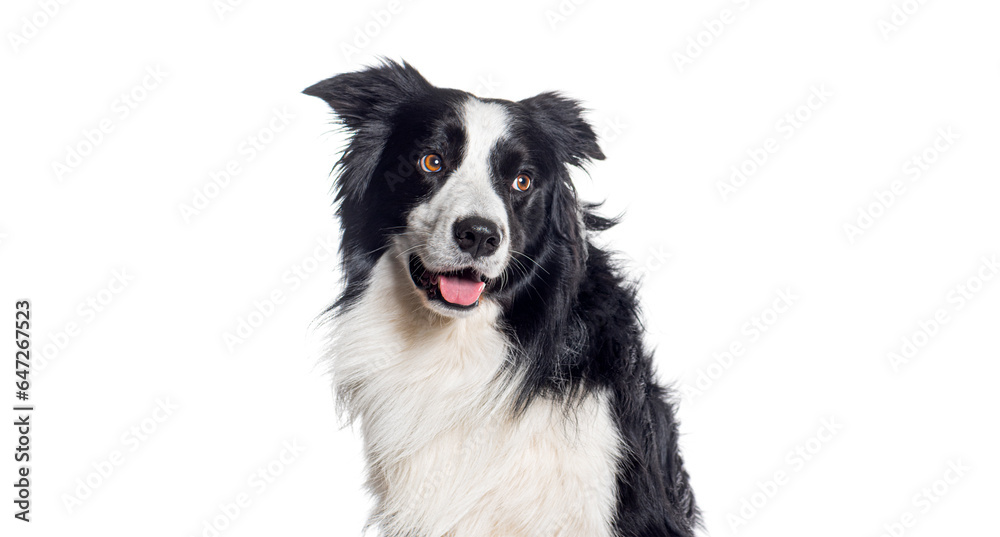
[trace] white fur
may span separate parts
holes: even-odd
[[[501,372],[511,346],[497,326],[499,307],[486,299],[470,315],[454,319],[430,311],[410,280],[398,244],[381,258],[371,276],[371,283],[359,302],[332,320],[332,338],[327,347],[339,401],[351,420],[359,419],[368,463],[369,487],[378,501],[370,522],[384,536],[459,537],[610,537],[615,505],[615,470],[622,449],[605,394],[592,396],[571,410],[554,401],[538,399],[516,420],[509,415],[515,382]]]
[[[409,214],[407,222],[416,251],[427,267],[432,270],[466,265],[472,261],[469,255],[458,249],[452,227],[457,220],[473,216],[478,216],[498,224],[501,237],[499,246],[493,255],[475,260],[478,269],[489,277],[497,277],[506,265],[510,247],[508,218],[503,201],[493,187],[489,160],[493,147],[507,135],[510,116],[500,104],[485,102],[472,97],[463,104],[462,119],[466,137],[464,158],[457,168],[429,201],[418,206]]]

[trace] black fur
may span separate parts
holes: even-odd
[[[667,392],[654,378],[651,354],[644,347],[636,291],[617,270],[609,254],[592,243],[588,235],[611,227],[616,222],[596,215],[595,206],[580,206],[567,169],[604,157],[592,128],[584,119],[578,103],[551,92],[518,102],[491,100],[504,105],[514,118],[510,140],[496,148],[492,162],[498,190],[507,201],[512,247],[520,253],[508,267],[504,285],[489,291],[502,304],[504,325],[518,348],[510,366],[526,372],[515,414],[535,398],[544,396],[571,402],[596,389],[608,389],[613,395],[613,412],[626,447],[618,475],[617,535],[624,537],[691,536],[699,517],[678,447],[677,425]],[[341,248],[347,288],[332,308],[349,308],[365,289],[366,278],[394,235],[402,230],[408,210],[435,190],[434,182],[426,181],[414,164],[423,150],[446,148],[445,160],[460,160],[464,137],[456,110],[468,93],[431,86],[411,65],[387,62],[379,66],[326,79],[303,92],[328,101],[351,139],[339,163],[336,197],[343,230]],[[507,179],[528,168],[537,186],[530,196],[510,196]]]

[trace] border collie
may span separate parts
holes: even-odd
[[[349,423],[359,423],[367,462],[367,485],[376,500],[369,526],[385,537],[619,537],[692,536],[699,517],[679,450],[677,424],[665,388],[654,380],[652,356],[643,344],[636,290],[622,276],[609,253],[591,242],[591,235],[616,223],[595,213],[597,206],[580,203],[570,179],[570,167],[605,158],[579,104],[554,92],[517,101],[480,98],[463,91],[434,87],[410,65],[387,61],[377,66],[323,80],[303,92],[327,101],[350,139],[335,169],[337,213],[342,224],[341,253],[346,288],[324,317],[331,327],[327,351],[340,410]]]

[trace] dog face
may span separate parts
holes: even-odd
[[[379,285],[365,280],[381,255],[394,255],[426,307],[444,316],[461,317],[476,309],[484,299],[498,301],[501,307],[532,286],[539,271],[547,271],[539,260],[561,255],[560,264],[580,263],[584,254],[582,212],[570,181],[568,167],[603,157],[592,129],[582,118],[578,103],[549,92],[518,102],[480,98],[458,90],[435,88],[409,65],[389,63],[359,72],[339,75],[304,90],[328,102],[351,137],[339,165],[337,196],[343,229],[342,245],[348,286],[344,301],[357,296],[365,285]]]

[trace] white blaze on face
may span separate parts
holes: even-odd
[[[422,247],[415,244],[423,262],[433,267],[464,265],[469,264],[469,256],[459,249],[454,237],[453,228],[456,221],[477,215],[496,224],[501,234],[500,245],[494,254],[477,260],[477,264],[488,277],[497,277],[504,268],[509,252],[509,224],[504,201],[494,188],[490,162],[491,154],[497,143],[507,135],[510,117],[503,106],[472,97],[464,103],[461,114],[465,138],[465,143],[463,160],[441,188],[429,201],[415,208],[408,217],[408,227],[415,232],[413,241],[425,241]]]

